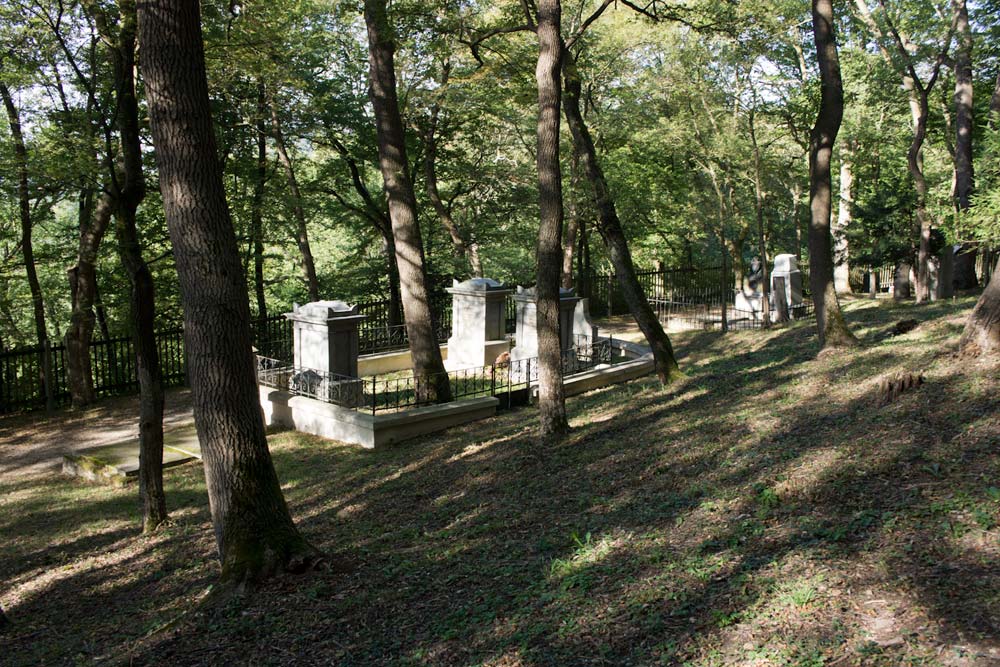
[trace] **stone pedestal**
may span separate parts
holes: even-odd
[[[955,261],[955,255],[952,246],[948,246],[941,252],[937,289],[933,292],[936,299],[948,299],[954,297]]]
[[[771,293],[774,294],[774,280],[778,277],[784,278],[786,302],[789,309],[802,304],[802,277],[797,265],[797,258],[791,254],[779,254],[774,259],[774,267],[771,273]]]
[[[357,378],[358,368],[359,340],[358,325],[367,316],[358,314],[356,306],[351,306],[341,301],[318,301],[295,307],[293,312],[284,314],[293,323],[294,363],[297,368],[314,370],[323,373],[331,373]]]
[[[486,278],[474,278],[463,282],[454,281],[453,286],[447,290],[452,296],[452,334],[448,341],[447,367],[454,369],[486,366],[493,363],[499,355],[508,350],[509,346],[505,336],[506,300],[513,290],[494,280]]]
[[[516,345],[511,351],[511,360],[517,360],[533,358],[538,357],[537,318],[537,296],[534,288],[525,288],[518,286],[514,298],[517,310],[516,317]],[[574,324],[576,310],[582,299],[576,296],[573,288],[560,288],[560,342],[562,351],[573,347],[575,329]],[[581,327],[585,326],[584,322],[590,320],[586,305],[581,315]],[[591,333],[596,338],[596,327]]]

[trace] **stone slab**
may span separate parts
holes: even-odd
[[[283,426],[329,439],[362,446],[369,449],[383,446],[495,415],[499,400],[494,397],[464,399],[445,404],[415,408],[394,413],[372,415],[307,397],[295,395],[261,386],[260,396],[265,422],[271,426]]]
[[[125,484],[137,477],[139,466],[139,444],[138,438],[64,453],[62,471],[68,475],[82,477],[89,480],[120,485]],[[201,458],[200,446],[194,424],[164,432],[163,467],[168,468]]]

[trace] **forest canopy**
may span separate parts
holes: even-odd
[[[819,83],[808,4],[773,0],[750,3],[688,1],[677,5],[613,3],[589,24],[601,2],[574,2],[563,5],[563,34],[578,36],[568,45],[581,79],[581,105],[638,266],[716,266],[725,261],[740,270],[758,253],[755,235],[758,212],[764,219],[767,254],[792,253],[807,261],[809,132],[817,111]],[[314,295],[356,301],[389,297],[392,253],[368,83],[368,54],[363,15],[357,3],[300,1],[202,3],[202,25],[218,151],[253,308],[279,314]],[[537,229],[535,35],[519,28],[522,8],[514,2],[401,2],[389,6],[400,104],[429,280],[436,289],[476,272],[505,281],[531,283]],[[969,3],[973,103],[971,207],[956,203],[956,60],[959,42],[953,3],[858,2],[837,4],[836,16],[846,111],[834,155],[834,214],[854,265],[863,266],[913,262],[918,199],[906,158],[912,141],[911,104],[906,79],[912,73],[929,91],[922,165],[935,248],[954,243],[995,246],[1000,239],[1000,134],[995,130],[1000,36],[995,1]],[[74,296],[67,270],[88,259],[87,236],[101,225],[102,198],[119,186],[122,152],[116,132],[115,59],[106,55],[120,28],[119,5],[101,0],[56,3],[10,0],[0,10],[0,74],[9,118],[18,117],[20,142],[9,122],[0,123],[0,341],[5,349],[39,342],[38,313],[33,311],[31,271],[36,271],[47,337],[59,341],[70,327]],[[137,86],[145,197],[136,212],[138,239],[156,287],[157,324],[168,327],[181,321],[177,279],[160,198],[143,88],[140,44]],[[576,270],[607,273],[611,265],[596,230],[594,201],[564,126],[561,156],[567,225],[576,224]],[[92,243],[97,336],[123,335],[129,330],[128,275],[121,261],[112,220],[103,241]],[[19,202],[24,171],[34,268],[28,268]]]

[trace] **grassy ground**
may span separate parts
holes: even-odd
[[[859,351],[815,359],[813,333],[804,323],[780,331],[677,335],[688,379],[664,389],[647,379],[570,399],[573,436],[557,448],[540,450],[530,437],[536,418],[529,408],[382,451],[368,452],[293,433],[274,434],[270,444],[288,501],[303,531],[322,549],[354,562],[350,574],[319,573],[281,578],[252,597],[210,613],[194,612],[142,642],[142,638],[190,607],[217,574],[201,470],[196,464],[166,472],[173,525],[151,537],[137,535],[135,489],[100,488],[45,473],[0,480],[0,601],[15,624],[0,640],[0,664],[87,663],[122,655],[136,664],[539,665],[1000,665],[1000,365],[955,358],[955,344],[971,300],[921,307],[852,301],[848,318],[867,345]],[[885,407],[874,403],[878,378],[896,370],[920,370],[928,382]],[[903,317],[922,321],[908,334],[890,337],[889,330]]]

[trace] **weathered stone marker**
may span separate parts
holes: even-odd
[[[489,366],[499,356],[510,348],[505,336],[506,300],[513,290],[490,278],[474,278],[463,282],[454,281],[452,287],[446,290],[452,295],[452,334],[448,341],[447,366],[452,369]]]
[[[294,365],[299,368],[354,377],[358,376],[359,335],[358,328],[365,315],[358,314],[356,306],[351,306],[341,301],[319,301],[295,306],[293,312],[284,314],[293,324]]]
[[[560,288],[560,346],[564,351],[574,346],[578,337],[586,337],[588,346],[597,339],[597,328],[590,319],[588,300],[577,296],[573,288]],[[511,350],[511,357],[513,361],[538,357],[537,318],[537,296],[534,288],[525,288],[518,286],[514,298],[517,307],[515,340],[517,345]]]
[[[778,254],[774,260],[774,267],[771,273],[772,294],[776,294],[775,280],[781,277],[784,281],[786,305],[790,310],[802,304],[802,276],[798,266],[797,258],[791,254]],[[775,302],[775,309],[779,308]]]

